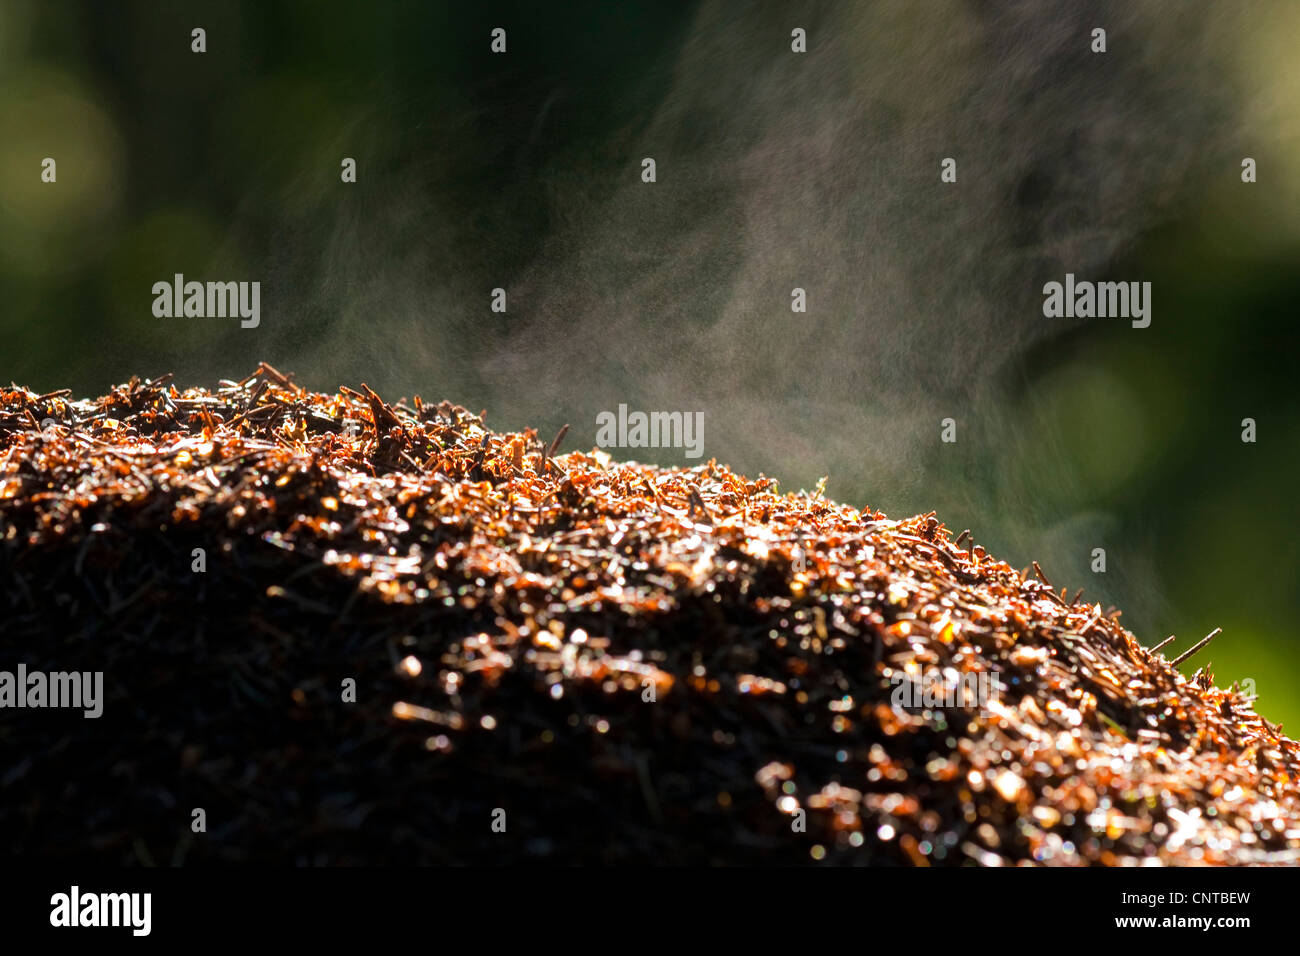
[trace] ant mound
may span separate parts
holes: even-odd
[[[1189,679],[1095,606],[1058,594],[1040,574],[1024,576],[926,515],[899,521],[705,465],[682,470],[619,462],[600,452],[562,454],[531,431],[498,434],[458,405],[385,402],[369,388],[314,394],[265,364],[253,376],[208,390],[137,379],[94,401],[0,388],[0,749],[16,758],[1,769],[0,846],[18,858],[138,863],[239,862],[346,864],[561,862],[971,864],[1256,864],[1300,861],[1300,750],[1234,689],[1215,688],[1207,670]]]

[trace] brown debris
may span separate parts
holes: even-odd
[[[685,470],[616,462],[602,452],[557,453],[533,432],[496,433],[459,405],[387,403],[369,388],[313,394],[265,363],[253,375],[210,391],[136,379],[93,401],[0,388],[0,668],[105,670],[107,701],[99,721],[29,710],[6,711],[0,726],[0,837],[14,855],[128,862],[197,860],[338,863],[557,861],[771,862],[816,860],[908,865],[1295,863],[1300,859],[1300,751],[1233,689],[1217,689],[1206,670],[1189,680],[1095,605],[1066,602],[1036,564],[1027,578],[928,515],[898,521],[737,475],[715,462]],[[901,709],[891,697],[903,678],[958,696]],[[990,702],[961,696],[968,676],[997,689]],[[192,839],[189,808],[207,809],[211,833]],[[491,812],[507,809],[508,833],[492,833]],[[340,700],[343,679],[357,680],[357,703]],[[191,571],[194,548],[205,550],[207,571]]]

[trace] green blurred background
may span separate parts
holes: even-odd
[[[1176,632],[1179,651],[1218,625],[1225,635],[1184,669],[1212,662],[1217,681],[1253,680],[1263,714],[1300,730],[1296,465],[1299,436],[1292,328],[1300,295],[1300,6],[1292,2],[1182,3],[596,3],[0,2],[0,376],[35,389],[97,394],[132,375],[171,372],[187,385],[245,376],[264,358],[317,389],[365,381],[392,397],[414,393],[485,409],[497,427],[575,425],[570,446],[594,444],[596,413],[620,404],[705,411],[705,455],[807,489],[828,474],[827,495],[899,516],[931,510],[1018,567],[1037,558],[1055,581],[1125,610],[1123,621],[1147,645]],[[1152,281],[1153,326],[1043,319],[1041,285],[1070,271],[1082,278]],[[262,324],[153,318],[151,285],[179,271],[189,278],[262,281]],[[958,158],[959,183],[939,183],[938,161]],[[791,27],[809,30],[809,53],[790,53]],[[790,313],[790,288],[808,289],[809,313]],[[1093,26],[1108,28],[1108,53],[1088,50]],[[942,417],[959,421],[955,446],[938,441]],[[1259,183],[1241,183],[1241,157],[1257,159]],[[489,31],[507,28],[507,54],[489,52]],[[642,157],[657,159],[659,183],[640,182]],[[357,159],[358,183],[340,183],[341,158]],[[494,287],[509,290],[508,313],[487,308]],[[57,184],[39,181],[44,156],[58,160]],[[640,451],[641,457],[681,465],[680,451]],[[192,28],[207,30],[207,53],[190,52]],[[1240,441],[1245,417],[1258,422],[1258,442]],[[1106,574],[1088,567],[1095,547],[1107,551]]]

